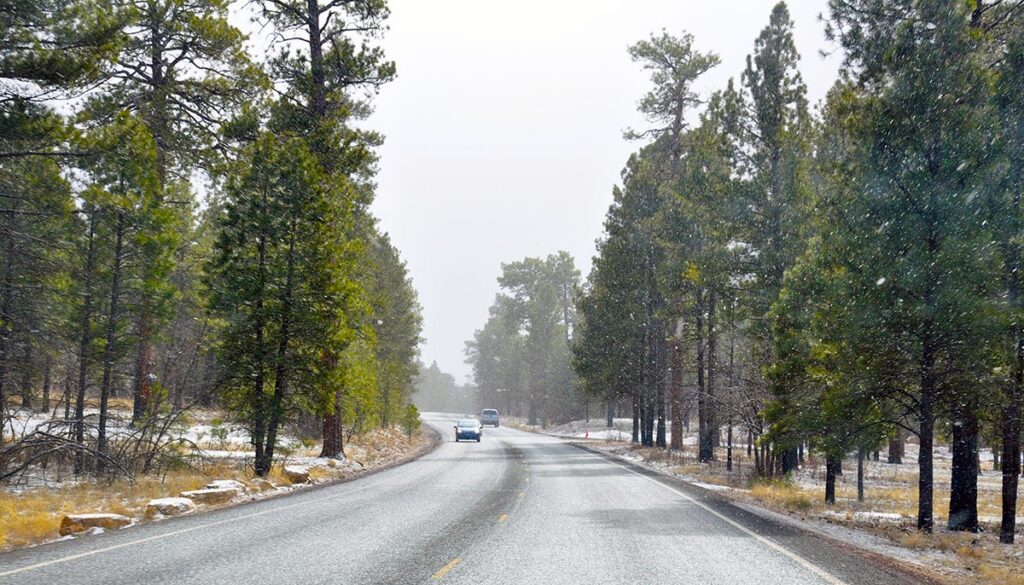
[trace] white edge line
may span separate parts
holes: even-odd
[[[237,516],[139,539],[54,559],[5,571],[0,571],[0,577],[5,577],[41,568],[107,552],[156,540],[168,538],[186,533],[268,514],[350,495],[355,492],[363,491],[377,486],[379,482],[359,487],[350,488],[339,493],[320,498],[313,496],[307,500],[239,516]],[[412,463],[422,460],[422,458],[416,458],[407,463]],[[298,495],[305,493],[301,491],[292,492]],[[231,507],[221,509],[231,510]],[[274,501],[270,499],[261,501]]]
[[[349,495],[355,492],[364,491],[378,484],[373,484],[354,488],[322,498],[315,498],[291,504],[211,522],[113,545],[106,547],[92,550],[0,572],[0,577],[5,577],[41,568],[103,553],[118,549],[172,537],[178,535],[247,519],[316,503]],[[304,493],[300,490],[296,495]]]
[[[828,572],[772,540],[761,535],[722,514],[678,489],[662,482],[650,476],[636,471],[622,464],[599,455],[594,455],[608,462],[670,491],[680,496],[733,527],[741,531],[774,550],[782,554],[833,585],[847,585],[846,583]]]

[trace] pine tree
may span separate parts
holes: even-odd
[[[288,84],[288,89],[277,107],[274,130],[305,138],[327,176],[348,180],[362,187],[353,192],[361,195],[351,201],[356,216],[368,218],[370,214],[363,212],[370,202],[373,191],[366,184],[372,177],[376,158],[372,149],[382,141],[376,133],[355,127],[353,121],[367,116],[371,110],[368,99],[361,99],[395,77],[395,64],[386,60],[382,50],[369,44],[383,34],[389,11],[385,0],[259,0],[258,5],[262,19],[273,27],[278,51],[271,60],[270,72],[273,77]],[[324,437],[323,456],[343,455],[340,414],[329,408],[323,416]],[[335,234],[340,239],[356,240],[367,233],[354,225],[352,232]],[[335,360],[335,356],[324,356],[328,360]]]
[[[103,125],[123,111],[134,113],[144,124],[156,145],[155,171],[162,193],[161,202],[166,207],[189,205],[166,196],[186,190],[192,172],[200,168],[211,169],[216,159],[216,149],[222,145],[217,131],[262,85],[261,73],[251,65],[243,47],[244,35],[228,22],[228,2],[224,0],[124,0],[119,6],[127,16],[120,31],[123,42],[115,58],[105,63],[102,92],[89,100],[84,113],[91,125]],[[154,295],[140,297],[136,325],[136,349],[133,379],[133,423],[145,414],[155,374],[156,357],[154,353],[157,334],[169,315],[167,297],[158,290],[167,284],[167,274],[150,273],[143,277],[156,288]],[[155,240],[147,251],[160,257],[166,252],[155,247]]]
[[[1020,99],[1020,81],[1024,75],[1024,28],[1009,42],[1001,62],[994,94],[994,100],[1000,120],[1002,154],[1005,158],[1005,168],[1000,181],[996,181],[997,193],[994,202],[993,220],[1001,250],[1003,279],[1006,288],[1005,325],[1008,350],[1006,357],[1008,375],[1003,382],[1003,401],[1000,424],[1001,428],[1002,511],[1000,542],[1013,544],[1016,524],[1017,492],[1020,472],[1021,403],[1024,392],[1024,325],[1021,311],[1024,306],[1024,271],[1019,236],[1024,228],[1024,208],[1021,201],[1024,196],[1024,108]]]
[[[696,51],[693,47],[693,37],[686,33],[677,38],[664,32],[659,36],[653,36],[630,47],[629,52],[634,61],[643,63],[644,68],[651,71],[652,90],[641,99],[639,109],[652,123],[664,125],[639,133],[631,132],[626,135],[636,138],[652,135],[654,145],[648,152],[649,167],[664,199],[670,204],[677,190],[683,149],[683,134],[686,124],[686,115],[702,102],[691,86],[698,78],[719,63],[717,55]],[[648,316],[644,346],[645,355],[644,392],[648,410],[657,410],[658,421],[656,445],[666,447],[664,377],[662,364],[669,350],[666,343],[665,307],[661,305],[662,295],[649,295],[645,310]],[[680,428],[681,403],[682,339],[676,337],[671,351],[672,365],[673,429]],[[697,343],[700,394],[702,398],[701,427],[705,435],[709,434],[707,427],[710,422],[710,402],[703,386],[704,340],[700,336]],[[652,280],[658,266],[648,265],[648,280]],[[643,228],[652,233],[658,229],[653,220]],[[654,256],[653,250],[648,250],[641,255],[647,261]],[[679,311],[683,301],[677,297],[673,301]],[[676,433],[674,441],[680,440],[680,433]]]
[[[933,528],[933,475],[932,452],[938,408],[950,414],[954,436],[954,464],[950,506],[950,528],[972,530],[977,528],[975,459],[978,383],[963,377],[964,372],[987,371],[984,355],[978,355],[989,325],[980,306],[994,277],[990,238],[980,220],[982,200],[977,194],[988,157],[986,87],[974,44],[968,5],[931,0],[900,3],[888,11],[869,10],[859,2],[832,3],[832,30],[846,48],[849,68],[865,90],[864,105],[857,113],[855,133],[863,148],[863,161],[856,166],[862,195],[849,205],[840,225],[851,226],[847,266],[851,289],[860,292],[858,326],[866,354],[888,354],[890,364],[898,363],[915,390],[917,432],[920,440],[918,528],[926,532]]]
[[[809,159],[808,133],[810,129],[805,86],[798,70],[799,57],[793,38],[793,23],[785,3],[779,2],[772,10],[768,24],[757,37],[753,54],[747,57],[747,66],[743,73],[743,102],[733,130],[740,163],[738,169],[747,182],[739,219],[740,238],[750,246],[753,253],[748,258],[751,280],[744,301],[755,325],[753,332],[756,337],[754,361],[763,367],[773,362],[771,333],[766,316],[779,295],[784,274],[801,252],[803,221],[808,193],[807,166]],[[798,467],[797,448],[801,438],[777,435],[779,442],[781,473],[788,473]]]
[[[208,268],[212,310],[224,323],[220,351],[224,373],[225,400],[246,421],[255,447],[256,473],[266,475],[270,470],[280,427],[295,408],[329,402],[334,408],[343,370],[335,360],[325,360],[323,356],[340,356],[355,337],[344,312],[351,306],[350,296],[361,294],[351,277],[352,270],[336,234],[349,228],[348,185],[324,175],[319,162],[304,140],[265,133],[249,149],[229,183],[213,258]]]

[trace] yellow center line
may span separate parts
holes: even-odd
[[[450,562],[433,574],[432,578],[436,580],[442,579],[445,575],[453,569],[461,562],[461,558],[455,558]]]
[[[498,518],[498,523],[502,523],[505,522],[508,518],[508,514],[506,513],[502,513]]]

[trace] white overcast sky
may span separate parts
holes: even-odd
[[[724,86],[730,76],[738,79],[757,34],[767,23],[773,0],[391,0],[390,29],[382,45],[398,66],[398,79],[383,89],[368,125],[387,136],[380,153],[379,189],[373,208],[406,260],[423,308],[425,341],[421,356],[464,381],[471,371],[464,363],[464,343],[486,320],[502,262],[567,250],[586,277],[614,187],[627,156],[639,146],[621,138],[626,127],[643,128],[644,120],[635,113],[636,102],[649,86],[646,74],[627,57],[626,46],[659,30],[692,32],[699,50],[718,52],[723,62],[698,84],[706,93]],[[818,51],[835,49],[825,41],[818,15],[827,8],[825,0],[789,1],[811,103],[821,100],[837,75],[839,54],[823,59]]]

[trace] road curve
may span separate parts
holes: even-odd
[[[596,583],[803,584],[837,583],[881,585],[915,583],[913,579],[801,531],[761,519],[672,480],[649,474],[548,437],[505,428],[485,430],[482,443],[452,443],[451,416],[427,415],[426,422],[441,431],[446,440],[437,450],[415,461],[357,480],[256,503],[0,554],[0,584],[260,584],[497,583],[592,584]]]

